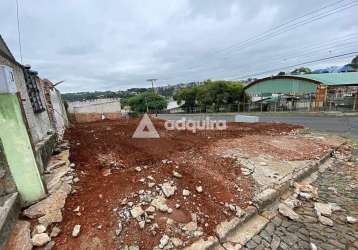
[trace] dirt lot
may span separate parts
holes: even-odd
[[[159,244],[163,235],[167,235],[179,245],[186,245],[201,237],[213,235],[217,224],[240,213],[240,208],[244,208],[250,204],[254,189],[253,178],[242,174],[240,167],[234,159],[219,153],[213,148],[222,150],[224,146],[231,147],[231,143],[241,143],[241,147],[245,148],[245,138],[251,136],[259,143],[261,136],[269,138],[291,136],[294,130],[302,127],[280,124],[230,124],[226,131],[207,131],[195,134],[184,131],[165,131],[163,121],[155,120],[155,125],[160,135],[160,139],[135,139],[131,137],[139,121],[132,118],[132,120],[96,122],[76,125],[68,131],[66,136],[71,142],[71,162],[75,163],[76,174],[79,179],[74,185],[74,193],[67,198],[63,222],[59,225],[63,231],[56,239],[55,249],[116,249],[124,245],[136,245],[143,249],[152,249]],[[315,158],[325,152],[324,146],[312,154],[297,154],[289,146],[278,152],[283,158],[285,152],[299,158]],[[249,149],[258,153],[262,150],[273,150],[275,145],[262,144],[262,148],[253,149],[248,143]],[[76,238],[70,237],[75,224],[81,225],[81,234]],[[302,146],[295,151],[305,152]],[[183,196],[183,189],[191,192]]]

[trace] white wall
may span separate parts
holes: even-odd
[[[72,113],[117,113],[121,112],[121,108],[120,99],[118,98],[112,98],[108,99],[99,99],[84,101],[70,102],[69,105],[69,112]]]

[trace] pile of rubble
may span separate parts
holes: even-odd
[[[317,202],[318,198],[318,188],[313,186],[310,184],[299,183],[295,182],[294,185],[295,189],[294,194],[279,204],[278,211],[284,216],[292,220],[296,221],[300,221],[300,216],[293,210],[301,206],[302,206],[302,202],[310,201],[314,202],[314,210],[319,222],[324,225],[329,226],[334,226],[333,220],[330,218],[333,212],[344,211],[340,206],[335,203],[325,203]],[[358,219],[351,216],[346,216],[346,223],[354,224],[358,222]]]
[[[31,221],[19,221],[17,226],[20,230],[16,233],[17,241],[21,246],[13,246],[17,249],[32,249],[32,247],[45,247],[45,249],[51,249],[54,245],[54,241],[50,241],[61,233],[61,229],[56,225],[63,220],[62,213],[67,196],[77,191],[72,189],[72,184],[78,182],[79,178],[75,174],[74,168],[75,164],[69,162],[69,149],[68,142],[64,142],[56,148],[55,153],[52,157],[43,175],[48,195],[47,197],[25,209],[22,214]]]
[[[124,240],[128,231],[126,229],[127,225],[134,222],[140,230],[147,230],[152,236],[160,235],[159,244],[153,249],[177,249],[187,245],[204,234],[203,229],[199,224],[205,227],[210,226],[205,222],[210,216],[201,212],[191,213],[191,221],[187,223],[181,223],[168,217],[176,210],[181,210],[181,199],[174,200],[175,205],[171,208],[168,203],[173,204],[173,197],[175,193],[179,191],[176,184],[176,179],[180,179],[184,176],[177,171],[172,171],[172,180],[165,180],[165,182],[157,184],[155,179],[150,175],[139,180],[142,183],[146,183],[148,190],[141,190],[122,200],[120,208],[114,208],[113,212],[118,215],[118,223],[114,233],[121,239],[121,249],[139,249],[139,245],[129,245],[125,244]],[[203,195],[204,190],[202,185],[199,182],[194,191],[187,188],[182,189],[180,193],[184,201],[189,200],[191,196],[195,197],[199,195]],[[238,205],[225,203],[224,206],[233,214],[240,215],[244,214]],[[164,214],[165,222],[164,229],[161,229],[157,222],[157,214]],[[141,167],[137,167],[135,171],[141,171]],[[222,210],[226,213],[228,211]]]

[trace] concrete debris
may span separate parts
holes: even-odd
[[[291,220],[298,221],[300,217],[297,213],[293,211],[293,209],[286,204],[282,203],[280,203],[278,208],[280,213],[284,216],[290,218]]]
[[[172,238],[169,240],[173,243],[174,247],[178,248],[183,245],[183,241],[181,239],[177,238]]]
[[[115,232],[118,237],[121,233],[123,229],[123,227],[121,223],[118,223],[118,227]]]
[[[193,221],[188,223],[183,227],[184,232],[185,231],[192,232],[196,230],[197,230],[198,227],[196,222]]]
[[[317,200],[318,198],[318,188],[313,186],[310,184],[295,182],[294,185],[295,189],[295,193],[298,194],[298,198],[300,198],[304,200]]]
[[[52,238],[56,237],[61,233],[61,229],[59,227],[55,226],[54,228],[53,226],[50,236]]]
[[[35,246],[39,247],[43,246],[51,240],[51,238],[49,237],[47,233],[39,233],[41,234],[36,234],[32,237],[31,241],[33,246]]]
[[[203,191],[203,187],[201,186],[196,186],[196,190],[198,193],[202,193]]]
[[[185,189],[183,189],[182,194],[184,196],[189,196],[191,192],[189,190]]]
[[[148,185],[149,188],[151,188],[155,186],[157,184],[153,182],[149,182]]]
[[[358,223],[358,219],[354,217],[350,216],[347,216],[346,218],[348,223],[353,224],[354,224]]]
[[[170,238],[169,237],[168,235],[163,235],[160,240],[159,248],[163,249],[168,243]]]
[[[144,229],[145,225],[145,221],[140,221],[138,222],[140,229]]]
[[[82,225],[78,225],[78,224],[74,226],[72,233],[72,237],[76,237],[80,234],[81,226]]]
[[[50,212],[62,209],[64,207],[65,201],[66,198],[68,194],[67,193],[62,191],[63,190],[59,190],[43,200],[31,206],[25,210],[24,210],[23,214],[27,217],[33,219],[38,218],[47,214]]]
[[[173,171],[173,176],[177,178],[182,178],[182,175],[179,173],[175,171]]]
[[[311,241],[310,245],[310,249],[313,250],[318,250],[317,246],[313,243]]]
[[[53,223],[57,223],[62,222],[63,219],[61,210],[59,208],[58,210],[52,211],[50,211],[45,215],[39,218],[38,221],[39,223],[44,225],[47,226],[51,225]]]
[[[157,196],[156,198],[152,200],[151,205],[155,207],[157,209],[162,212],[167,212],[169,208],[166,204],[166,200],[165,197],[161,196]]]
[[[168,198],[173,195],[174,195],[175,192],[177,188],[175,187],[177,186],[173,186],[168,182],[166,182],[162,184],[161,187],[162,190],[165,196]]]
[[[80,212],[80,206],[78,206],[72,211],[75,212]]]
[[[321,224],[328,226],[333,226],[333,221],[330,219],[324,216],[320,216],[322,215],[318,216],[318,220],[319,220]]]
[[[137,218],[144,214],[144,210],[140,207],[142,206],[137,206],[133,207],[130,211],[130,212],[133,218]]]
[[[141,167],[137,166],[136,168],[135,166],[135,170],[138,172],[141,172],[142,168],[141,170]]]
[[[77,183],[81,180],[77,177],[72,180],[74,181],[72,182]]]
[[[150,213],[154,213],[155,211],[155,207],[153,206],[149,206],[146,210],[145,208],[145,212]]]
[[[322,216],[320,215],[327,216],[331,216],[332,212],[332,209],[330,204],[315,202],[314,204],[314,208],[317,215],[318,216]]]
[[[34,231],[33,229],[32,235],[44,233],[46,231],[47,227],[43,225],[37,225],[36,227],[35,225]]]

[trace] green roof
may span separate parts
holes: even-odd
[[[293,75],[289,75],[287,76],[292,76],[309,79],[314,80],[320,82],[325,85],[335,86],[336,85],[358,85],[358,72],[348,72],[346,73],[329,73],[313,74]]]

